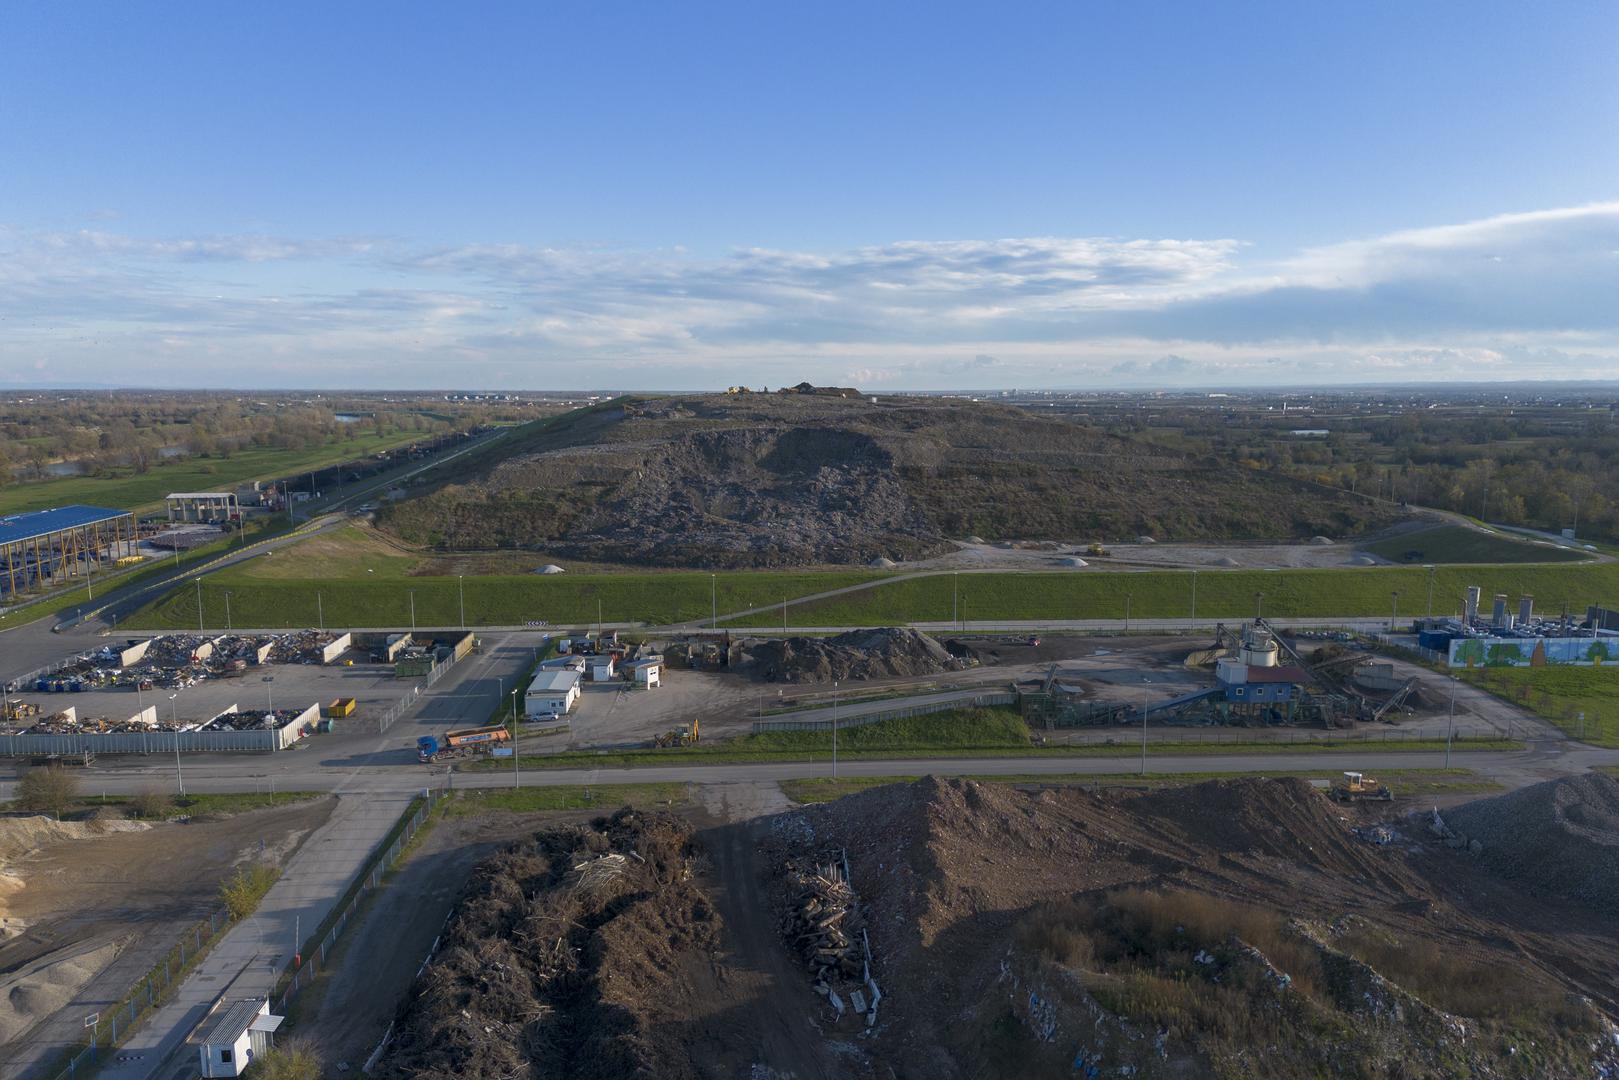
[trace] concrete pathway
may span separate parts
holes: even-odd
[[[182,984],[176,996],[148,1020],[105,1064],[98,1075],[106,1080],[146,1080],[150,1077],[194,1076],[193,1049],[184,1043],[216,999],[267,996],[292,958],[296,942],[311,935],[341,897],[364,862],[404,812],[411,793],[365,793],[341,795],[330,819],[300,847],[252,917],[234,926]]]

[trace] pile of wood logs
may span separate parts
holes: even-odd
[[[864,925],[842,864],[835,861],[822,864],[805,861],[787,865],[786,876],[793,895],[784,926],[785,935],[803,957],[818,982],[829,984],[840,979],[863,980],[865,958],[861,934]]]

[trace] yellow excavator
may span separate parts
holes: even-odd
[[[700,740],[700,720],[694,719],[690,725],[682,725],[676,729],[654,736],[653,747],[682,747],[696,745]]]
[[[1093,541],[1088,546],[1086,550],[1087,555],[1094,557],[1104,557],[1109,555],[1109,552],[1100,541]]]
[[[1344,802],[1373,801],[1391,801],[1393,797],[1391,788],[1381,782],[1354,771],[1345,771],[1343,781],[1334,783],[1329,790],[1329,794],[1335,801]]]

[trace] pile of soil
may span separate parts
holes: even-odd
[[[676,816],[625,809],[586,825],[554,826],[480,864],[444,933],[440,950],[421,976],[397,1019],[394,1041],[372,1076],[403,1078],[536,1076],[674,1078],[697,1076],[691,1041],[678,1035],[713,989],[698,982],[718,946],[720,920],[695,879],[692,828]]]
[[[970,662],[953,654],[933,638],[913,629],[891,627],[847,632],[829,638],[793,637],[782,639],[743,638],[732,642],[727,662],[733,672],[768,682],[819,683],[844,680],[926,675],[961,669]]]
[[[945,1078],[1035,1075],[1244,1075],[1277,1077],[1331,1073],[1350,1060],[1365,1076],[1515,1075],[1511,1049],[1481,1019],[1450,1017],[1355,954],[1356,943],[1389,937],[1537,981],[1524,987],[1563,1001],[1569,988],[1544,973],[1564,968],[1576,950],[1619,961],[1619,942],[1583,936],[1577,943],[1510,934],[1510,927],[1451,907],[1458,891],[1430,880],[1430,873],[1478,873],[1471,860],[1409,842],[1381,846],[1361,840],[1343,811],[1301,779],[1242,779],[1144,792],[1076,789],[1033,792],[963,780],[928,779],[875,789],[776,819],[773,858],[844,848],[866,910],[871,947],[885,996],[872,1050],[883,1062],[906,1062],[905,1074]],[[1206,940],[1207,952],[1185,949],[1171,993],[1238,995],[1232,1025],[1200,1026],[1189,1012],[1165,1021],[1162,1001],[1109,969],[1109,964],[1158,961],[1089,952],[1069,939],[1074,909],[1109,912],[1110,896],[1129,891],[1200,898],[1285,929],[1282,954],[1267,956],[1231,929]],[[1543,1076],[1590,1076],[1593,1062],[1619,1066],[1615,1046],[1589,1034],[1604,1023],[1589,1009],[1558,1052],[1573,1054],[1578,1068],[1544,1062]],[[1242,1025],[1273,1025],[1261,1054]],[[1548,1027],[1536,1029],[1536,1039],[1564,1038]],[[1312,990],[1293,987],[1295,972]]]
[[[1478,856],[1485,866],[1538,892],[1549,892],[1612,912],[1619,910],[1619,779],[1603,773],[1591,773],[1548,781],[1499,796],[1467,803],[1444,814],[1445,823],[1468,845],[1475,841],[1483,846]]]

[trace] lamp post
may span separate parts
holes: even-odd
[[[201,586],[201,579],[199,575],[195,580],[198,608],[198,616],[199,634],[204,633],[204,623],[203,604]]]
[[[512,752],[514,767],[514,789],[521,789],[519,757],[517,750],[518,716],[517,696],[518,688],[515,682],[511,692],[512,700]]]
[[[1397,621],[1397,616],[1399,593],[1398,589],[1391,592],[1392,601],[1391,612],[1391,618],[1389,626],[1389,631],[1391,634],[1395,632]]]
[[[317,591],[317,604],[318,626],[319,630],[324,633],[323,596],[320,591]]]
[[[271,684],[275,681],[273,676],[264,676],[262,681],[266,684],[267,704],[267,710],[273,714],[273,693]]]
[[[1450,764],[1450,753],[1454,724],[1456,687],[1459,680],[1456,676],[1452,676],[1452,688],[1449,713],[1444,764],[1448,770]]]
[[[1129,632],[1132,598],[1132,594],[1127,592],[1125,598],[1125,608],[1124,629],[1125,633]]]
[[[415,589],[408,590],[409,598],[410,617],[411,629],[413,633],[416,631],[415,594]]]
[[[232,632],[232,624],[230,608],[230,598],[231,594],[228,590],[223,593],[224,598],[227,633]]]
[[[782,602],[783,634],[786,635],[788,626],[787,617],[787,599],[784,595]]]
[[[838,698],[838,682],[834,681],[833,713],[832,718],[832,777],[835,781],[837,777],[837,762]]]
[[[1146,692],[1142,692],[1142,742],[1141,773],[1144,777],[1147,772],[1147,717],[1148,713]]]
[[[1433,614],[1433,598],[1434,574],[1436,567],[1432,564],[1428,564],[1423,567],[1427,572],[1427,607],[1426,612],[1427,616],[1431,618]]]
[[[717,629],[717,574],[711,573],[711,629]]]
[[[1191,616],[1192,628],[1195,629],[1196,615],[1197,587],[1197,570],[1193,569],[1191,572]]]
[[[179,730],[177,720],[177,693],[168,695],[171,702],[171,723],[174,728],[173,732],[176,762],[177,778],[177,797],[182,798],[184,794],[183,783],[183,774],[181,764]]]
[[[464,604],[464,579],[463,575],[457,574],[458,586],[458,595],[460,615],[460,628],[465,631],[466,625],[465,611]]]
[[[952,624],[957,624],[959,617],[959,571],[954,571],[953,576],[952,613]]]

